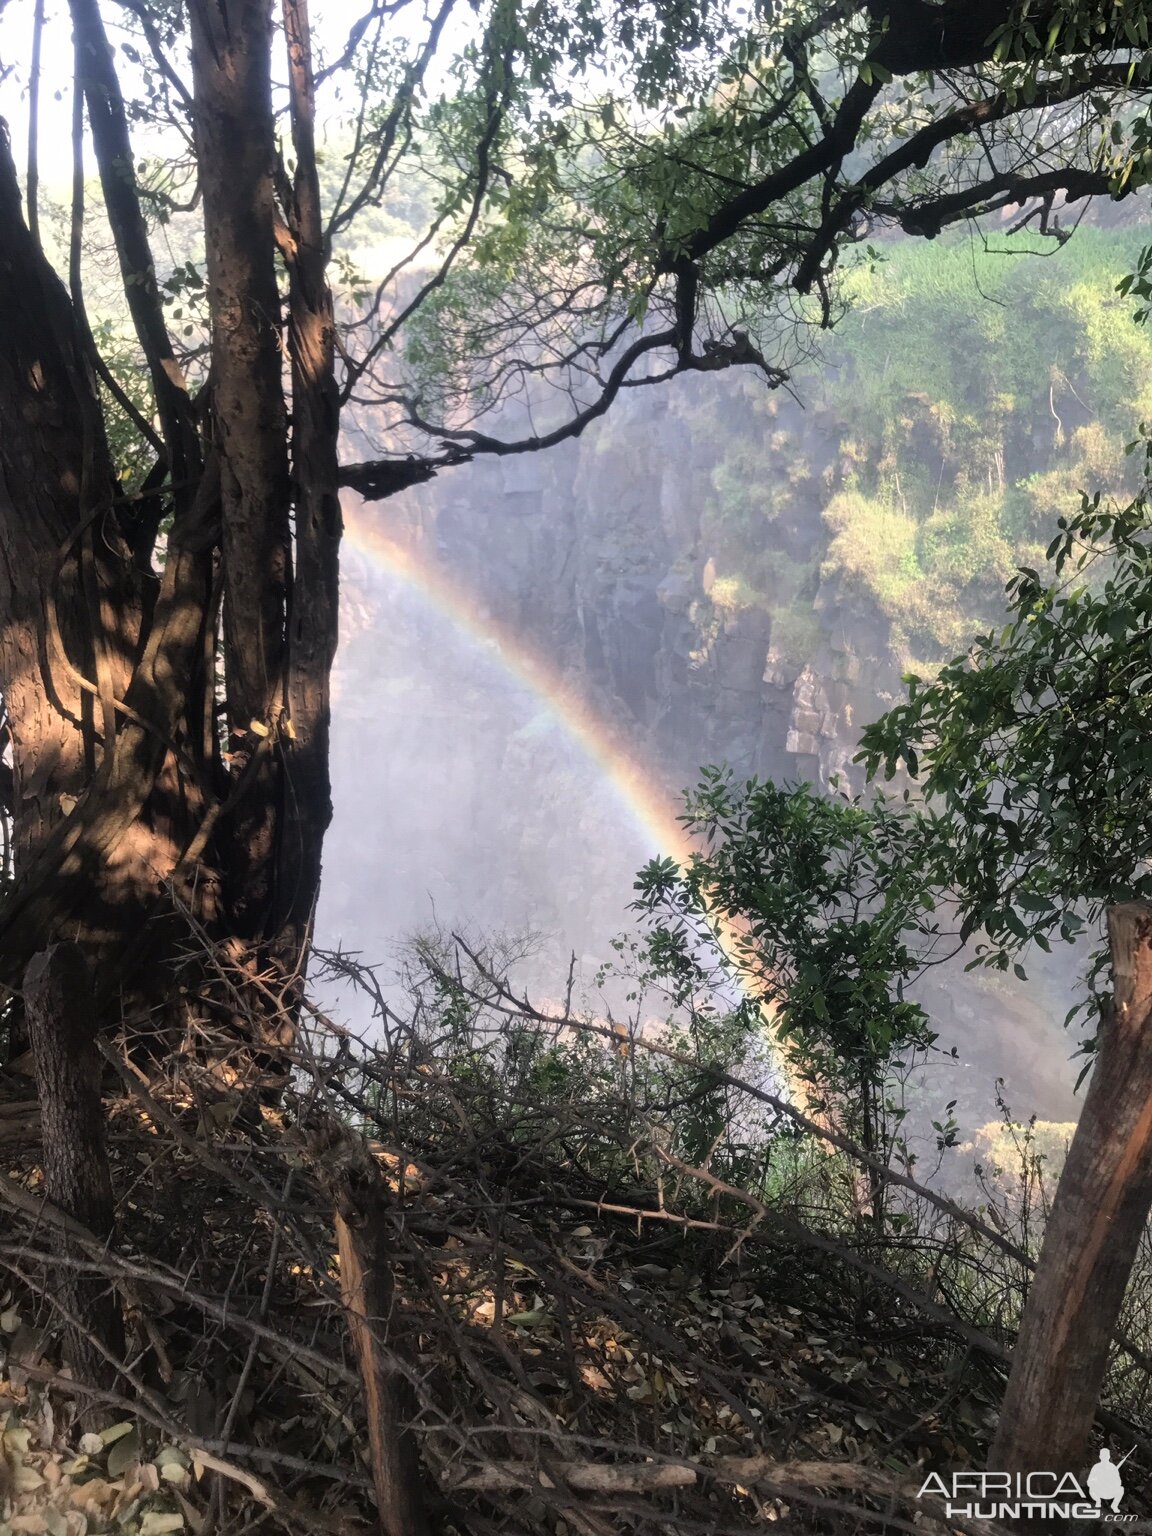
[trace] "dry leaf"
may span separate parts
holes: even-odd
[[[3,1441],[4,1447],[8,1452],[19,1455],[24,1455],[30,1450],[31,1436],[29,1429],[23,1425],[17,1425],[5,1430],[3,1434]]]
[[[140,1536],[165,1536],[169,1533],[183,1531],[184,1527],[184,1518],[182,1514],[174,1513],[148,1512],[143,1517],[140,1527]]]
[[[174,1463],[179,1466],[186,1469],[191,1465],[189,1457],[175,1445],[165,1444],[160,1447],[152,1459],[154,1465],[158,1468],[162,1468],[169,1463]]]
[[[93,1505],[98,1511],[113,1505],[119,1489],[102,1477],[96,1477],[82,1485],[74,1486],[70,1491],[71,1502],[77,1508],[84,1510]]]

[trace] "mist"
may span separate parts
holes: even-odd
[[[951,654],[1000,613],[1013,553],[951,579],[929,569],[922,547],[883,548],[917,519],[929,525],[972,498],[972,447],[932,422],[938,401],[892,364],[889,396],[870,378],[867,404],[897,415],[900,441],[868,440],[858,370],[884,345],[882,308],[848,320],[834,350],[778,394],[738,378],[691,378],[636,395],[579,440],[546,454],[463,466],[380,506],[351,502],[333,740],[336,816],[328,841],[319,937],[393,974],[404,942],[416,933],[464,931],[478,941],[524,941],[518,981],[537,998],[561,997],[572,957],[578,999],[604,1010],[596,979],[617,935],[630,929],[635,872],[665,846],[683,791],[708,762],[783,781],[864,787],[854,754],[860,728],[900,696],[905,667]],[[963,968],[968,954],[929,972],[916,987],[941,1038],[912,1092],[924,1121],[951,1099],[964,1136],[1009,1109],[1015,1119],[1066,1123],[1076,1119],[1079,1035],[1064,1029],[1088,948],[1028,957],[1028,980]],[[1019,538],[1044,538],[1104,427],[1070,355],[1063,398],[1053,389],[1059,434],[1024,400],[990,449],[981,507],[1050,476]],[[886,509],[867,548],[853,546],[837,517],[846,497],[858,517],[865,489]],[[970,346],[969,334],[940,334],[937,304],[920,337],[927,372],[959,366],[939,349]],[[622,788],[595,740],[603,735],[631,758],[646,789]],[[372,553],[382,543],[412,552],[416,577]],[[922,588],[934,581],[942,595],[924,612]]]

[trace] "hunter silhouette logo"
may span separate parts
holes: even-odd
[[[1132,1453],[1131,1451],[1117,1464],[1112,1463],[1110,1449],[1104,1448],[1100,1452],[1098,1461],[1088,1474],[1087,1487],[1090,1496],[1097,1506],[1109,1504],[1113,1514],[1117,1514],[1124,1494],[1124,1485],[1120,1475],[1120,1468]]]
[[[960,1471],[947,1480],[932,1472],[919,1489],[918,1497],[933,1496],[945,1502],[945,1517],[1001,1521],[1025,1518],[1073,1520],[1097,1519],[1105,1523],[1128,1523],[1137,1517],[1119,1513],[1125,1490],[1121,1469],[1132,1453],[1131,1449],[1116,1463],[1109,1449],[1103,1448],[1083,1483],[1074,1474],[1043,1471],[1024,1473]]]

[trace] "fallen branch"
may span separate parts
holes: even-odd
[[[649,1493],[694,1485],[697,1480],[697,1470],[685,1464],[667,1463],[622,1464],[618,1463],[562,1462],[546,1466],[520,1461],[491,1462],[468,1471],[448,1483],[449,1491],[456,1492],[498,1493],[518,1489],[551,1489],[566,1486],[576,1491],[600,1494],[629,1493]]]
[[[447,1491],[492,1494],[522,1489],[527,1491],[565,1487],[573,1491],[598,1495],[645,1494],[692,1486],[704,1478],[731,1486],[767,1489],[783,1497],[798,1498],[819,1491],[852,1492],[896,1506],[907,1506],[969,1536],[1003,1536],[1002,1526],[947,1515],[943,1501],[931,1496],[920,1497],[918,1487],[874,1468],[847,1462],[779,1462],[766,1455],[747,1457],[725,1457],[711,1466],[680,1462],[608,1463],[566,1461],[548,1464],[514,1461],[493,1462],[466,1470],[446,1482]],[[882,1512],[857,1510],[859,1515],[884,1519]]]
[[[969,1536],[1003,1536],[1004,1527],[993,1523],[957,1517],[946,1512],[944,1501],[930,1495],[920,1497],[918,1485],[910,1484],[880,1470],[856,1463],[815,1461],[779,1462],[767,1456],[729,1457],[717,1461],[710,1474],[720,1482],[748,1487],[765,1487],[785,1497],[797,1497],[813,1490],[835,1490],[853,1492],[907,1506]]]
[[[389,1212],[380,1177],[374,1166],[358,1179],[349,1174],[342,1182],[335,1221],[340,1267],[340,1288],[360,1366],[380,1524],[384,1536],[426,1536],[430,1529],[424,1507],[419,1458],[409,1425],[414,1413],[415,1400],[411,1385],[394,1364],[393,1351],[383,1346],[380,1331],[391,1323],[395,1300],[388,1240]]]

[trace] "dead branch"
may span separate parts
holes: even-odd
[[[697,1480],[697,1470],[686,1465],[651,1463],[636,1465],[590,1462],[564,1462],[546,1467],[523,1463],[492,1463],[477,1469],[463,1471],[450,1485],[453,1491],[496,1493],[516,1489],[549,1489],[566,1486],[576,1491],[607,1495],[621,1493],[651,1493],[655,1491],[693,1486]]]
[[[393,1365],[394,1348],[380,1347],[396,1326],[393,1257],[388,1248],[389,1213],[379,1177],[373,1168],[364,1176],[343,1180],[335,1220],[340,1266],[341,1294],[360,1363],[380,1527],[385,1536],[424,1536],[430,1529],[425,1511],[418,1454],[409,1427],[416,1405],[410,1383]]]

